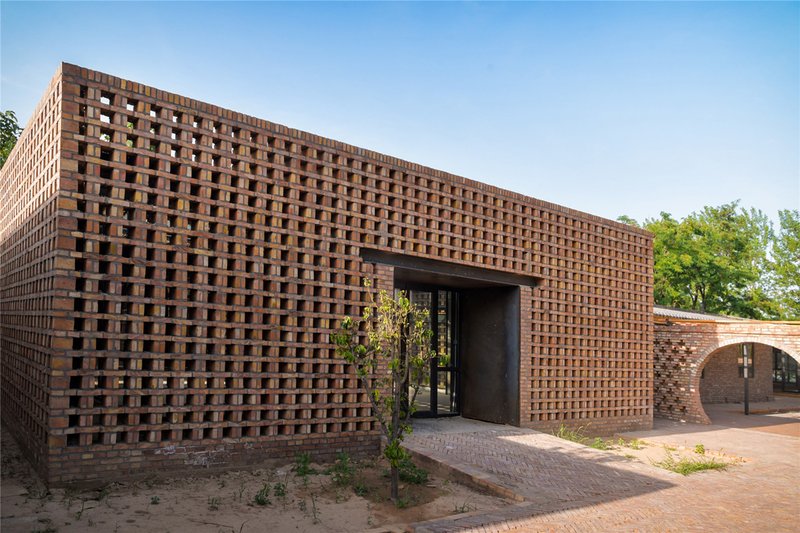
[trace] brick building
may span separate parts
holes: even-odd
[[[548,430],[563,423],[604,432],[649,427],[652,422],[653,386],[652,247],[649,233],[625,225],[76,66],[61,65],[0,175],[0,284],[2,383],[2,417],[42,476],[52,484],[197,468],[223,467],[269,458],[292,457],[301,449],[328,456],[338,450],[376,450],[379,441],[368,403],[349,368],[335,357],[328,335],[344,315],[358,315],[369,290],[403,288],[432,311],[435,341],[442,358],[433,366],[421,404],[430,417],[451,414]],[[362,278],[373,279],[373,289],[364,289]]]
[[[754,353],[750,365],[749,400],[755,402],[774,400],[773,383],[780,372],[777,364],[780,360],[785,364],[787,360],[800,361],[800,322],[775,322],[751,320],[656,307],[654,323],[654,415],[658,417],[697,423],[709,423],[703,403],[738,403],[744,401],[743,362],[740,358],[740,346],[745,343],[752,345]]]

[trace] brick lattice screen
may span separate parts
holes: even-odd
[[[49,451],[48,438],[53,431],[63,431],[59,421],[49,420],[48,390],[52,387],[64,387],[55,376],[65,370],[50,357],[54,350],[68,348],[52,337],[54,330],[71,330],[71,320],[54,317],[54,310],[66,310],[71,304],[67,297],[55,297],[55,291],[62,287],[55,271],[66,266],[66,257],[57,255],[56,250],[64,242],[57,242],[57,210],[60,206],[58,192],[60,171],[61,129],[61,79],[56,75],[37,107],[0,175],[0,343],[2,411],[3,420],[18,439],[26,444],[21,448],[46,477]]]
[[[301,449],[322,453],[376,450],[377,435],[366,399],[347,366],[335,358],[327,337],[342,316],[358,314],[367,296],[360,280],[373,277],[379,287],[392,288],[392,269],[360,260],[361,247],[540,278],[537,288],[522,287],[520,425],[548,430],[564,423],[606,432],[650,426],[652,419],[652,267],[650,235],[638,229],[93,71],[64,64],[33,123],[43,127],[26,134],[2,174],[2,184],[19,192],[3,195],[3,416],[35,450],[37,467],[54,483],[97,480],[106,474],[136,476],[148,471],[242,464],[259,458],[292,457]],[[35,213],[25,206],[33,198],[48,198]],[[53,170],[35,174],[26,169],[44,164]],[[29,245],[36,242],[35,257],[23,256]],[[31,312],[31,299],[43,312]]]

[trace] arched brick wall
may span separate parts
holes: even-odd
[[[712,355],[725,347],[746,342],[757,343],[779,348],[800,362],[800,322],[772,322],[729,320],[695,320],[667,318],[656,316],[654,324],[654,415],[658,417],[687,422],[710,423],[700,400],[700,375],[703,367]]]

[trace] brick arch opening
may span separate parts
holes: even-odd
[[[738,338],[726,339],[714,344],[709,347],[703,355],[697,355],[698,362],[691,374],[690,379],[691,402],[694,412],[699,413],[705,423],[712,423],[706,412],[701,397],[701,375],[707,364],[724,349],[746,343],[753,343],[779,349],[794,359],[800,364],[800,352],[789,347],[780,342],[773,342],[772,340],[761,337],[740,337]]]

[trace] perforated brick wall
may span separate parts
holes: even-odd
[[[54,329],[69,327],[67,323],[53,316],[54,309],[63,309],[67,302],[54,296],[54,290],[58,288],[55,271],[62,259],[57,256],[57,212],[60,165],[61,83],[60,76],[55,76],[19,140],[12,156],[3,167],[0,177],[0,387],[2,403],[2,419],[19,440],[27,444],[22,448],[34,464],[45,466],[48,461],[48,438],[59,422],[49,419],[48,390],[55,370],[51,358]]]
[[[709,423],[701,398],[701,376],[706,365],[711,365],[708,373],[706,386],[715,387],[710,384],[712,379],[727,391],[743,385],[738,377],[738,368],[728,368],[720,376],[720,365],[724,364],[726,355],[730,358],[731,349],[737,351],[740,343],[756,343],[764,346],[757,346],[756,375],[763,374],[771,375],[771,359],[766,357],[771,347],[778,348],[800,361],[800,322],[768,322],[741,320],[721,321],[668,319],[656,316],[655,325],[654,356],[655,383],[654,388],[654,410],[657,417],[696,423]],[[754,393],[769,387],[764,383],[755,383]],[[726,378],[730,372],[736,372],[737,378]]]
[[[49,475],[51,482],[99,479],[109,474],[134,476],[148,471],[231,465],[269,457],[292,457],[299,449],[331,454],[340,449],[375,450],[378,438],[367,401],[349,368],[335,357],[327,337],[342,316],[358,314],[367,296],[360,280],[375,278],[376,288],[393,286],[393,268],[361,261],[360,252],[366,248],[540,278],[537,288],[522,287],[520,425],[548,429],[564,423],[606,432],[650,426],[652,418],[652,268],[650,235],[634,228],[93,71],[64,64],[58,262],[48,274],[56,278],[55,297],[69,301],[70,309],[57,311],[51,368],[66,368],[65,376],[50,382]]]

